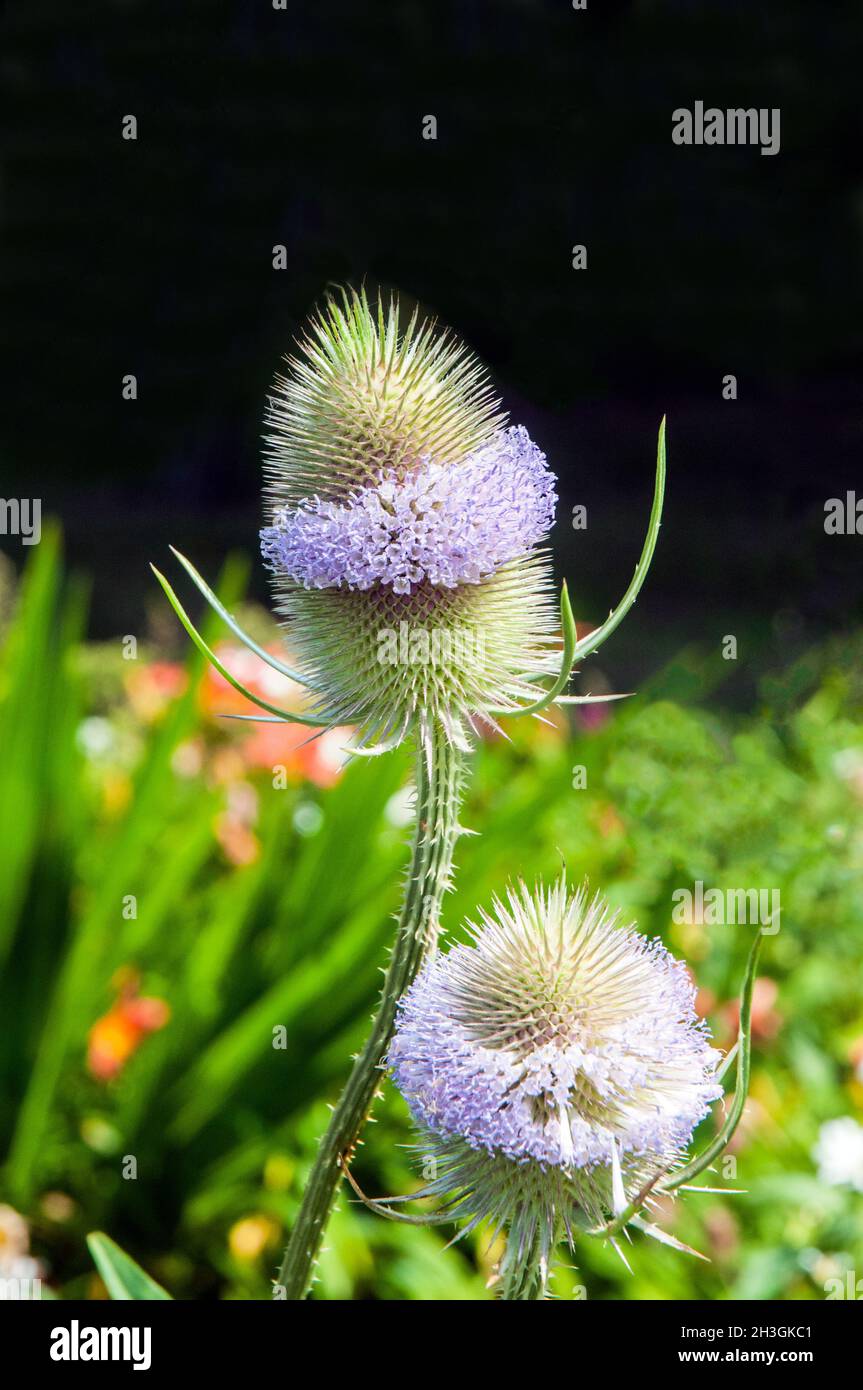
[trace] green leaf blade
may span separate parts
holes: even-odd
[[[155,1281],[127,1254],[109,1237],[101,1232],[94,1232],[87,1236],[87,1244],[95,1264],[112,1300],[119,1301],[171,1301],[171,1295]]]

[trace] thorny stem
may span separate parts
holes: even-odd
[[[509,1272],[501,1293],[501,1301],[545,1301],[547,1297],[547,1275],[543,1273],[538,1262],[534,1259],[519,1267],[513,1266]]]
[[[397,1002],[414,979],[428,951],[435,947],[442,899],[450,880],[454,845],[460,833],[458,818],[464,757],[437,732],[425,747],[418,741],[416,764],[416,821],[410,865],[396,937],[372,1031],[357,1058],[319,1148],[279,1272],[275,1293],[286,1300],[302,1300],[307,1294],[324,1231],[334,1203],[343,1167],[349,1164],[381,1078],[381,1064],[393,1032]]]
[[[538,1243],[530,1253],[518,1258],[512,1250],[510,1236],[506,1253],[501,1265],[501,1288],[500,1297],[502,1301],[546,1301],[548,1294],[549,1257],[547,1252],[541,1252]],[[558,1236],[550,1244],[550,1248],[555,1248]]]

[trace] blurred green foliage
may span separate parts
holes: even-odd
[[[61,1298],[105,1296],[86,1251],[85,1233],[104,1229],[177,1298],[265,1298],[331,1100],[369,1023],[406,862],[407,756],[359,762],[328,788],[297,773],[276,789],[271,769],[243,761],[247,726],[218,726],[201,700],[202,663],[195,653],[158,708],[142,716],[128,697],[128,672],[158,667],[152,649],[124,662],[120,641],[98,649],[84,645],[85,594],[64,582],[57,536],[47,532],[14,603],[0,603],[0,1018],[0,1200],[24,1215],[46,1279]],[[732,1156],[711,1179],[743,1195],[688,1195],[658,1212],[659,1222],[710,1257],[707,1265],[635,1237],[629,1275],[610,1248],[586,1240],[556,1273],[556,1292],[593,1298],[824,1298],[826,1279],[863,1268],[863,1195],[819,1179],[812,1153],[822,1123],[842,1114],[863,1118],[863,902],[863,717],[859,642],[819,651],[765,685],[761,706],[745,716],[724,714],[691,653],[637,697],[583,723],[513,726],[512,740],[481,743],[463,820],[482,834],[460,841],[456,886],[444,919],[450,934],[514,874],[584,877],[691,964],[716,1039],[727,1047],[751,928],[672,921],[672,893],[700,880],[710,887],[779,889],[782,929],[767,939],[755,1007],[752,1093]],[[488,1299],[495,1253],[479,1235],[445,1250],[449,1232],[396,1226],[342,1195],[313,1294],[327,1299]],[[353,1169],[369,1194],[406,1194],[420,1185],[422,1167],[402,1100],[386,1084]],[[238,602],[244,569],[229,564],[219,586],[225,602]],[[117,1053],[113,1076],[93,1065],[94,1038]],[[161,1009],[158,1025],[135,1024],[138,1005]],[[688,684],[691,702],[667,697]]]

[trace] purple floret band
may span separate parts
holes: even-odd
[[[458,463],[442,465],[425,458],[401,481],[383,474],[375,484],[362,487],[343,504],[315,498],[276,514],[275,524],[261,531],[262,554],[271,568],[307,588],[368,589],[377,584],[389,585],[397,593],[407,593],[424,581],[444,588],[475,584],[544,540],[553,522],[556,499],[555,480],[540,449],[531,440],[524,426],[502,430]]]

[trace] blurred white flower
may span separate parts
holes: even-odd
[[[385,806],[385,817],[388,823],[397,828],[404,828],[412,823],[415,810],[415,794],[412,786],[405,786],[391,796]]]
[[[29,1253],[29,1228],[24,1218],[9,1205],[0,1205],[0,1280],[4,1300],[17,1300],[40,1296],[33,1289],[34,1281],[39,1281],[44,1273],[43,1264]]]
[[[112,752],[115,745],[115,734],[110,722],[103,717],[91,716],[81,721],[76,731],[76,741],[79,749],[90,761],[96,761],[105,757]]]
[[[848,1185],[863,1194],[863,1127],[850,1116],[844,1116],[827,1122],[820,1127],[818,1140],[813,1150],[813,1156],[817,1162],[819,1179],[832,1186]]]

